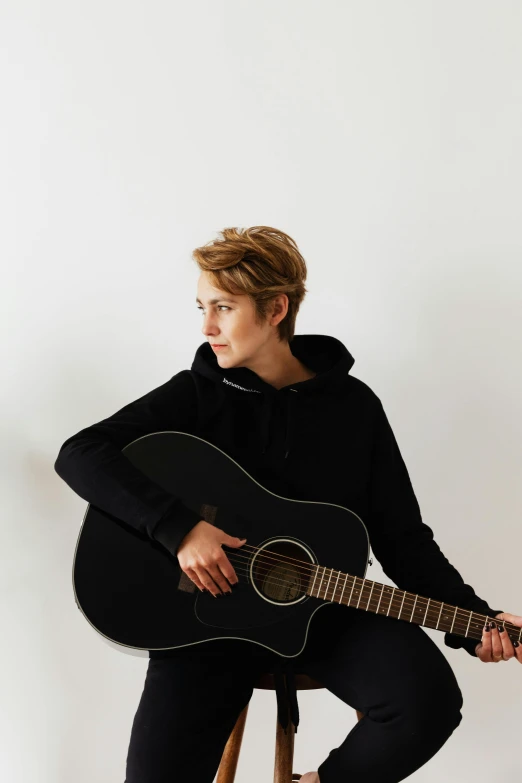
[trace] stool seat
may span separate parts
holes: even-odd
[[[291,720],[289,722],[288,731],[286,735],[277,719],[276,726],[275,761],[274,768],[274,783],[291,783],[302,776],[292,772],[294,751],[294,744],[295,728]],[[249,704],[247,704],[240,714],[225,747],[217,774],[216,783],[234,783],[235,776]],[[323,689],[324,685],[305,674],[294,674],[296,690]],[[254,685],[254,689],[271,690],[276,690],[275,677],[270,671],[261,674]],[[360,720],[364,717],[362,712],[356,709],[357,719]]]
[[[323,684],[318,682],[306,674],[294,674],[296,690],[320,689],[325,688]],[[254,687],[257,689],[270,690],[276,690],[275,679],[275,675],[269,672],[265,672],[259,677]]]

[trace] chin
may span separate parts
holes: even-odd
[[[236,366],[239,363],[230,357],[221,356],[217,356],[217,359],[219,366],[225,369],[230,369]]]

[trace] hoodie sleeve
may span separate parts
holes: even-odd
[[[470,585],[466,584],[460,574],[444,555],[435,541],[432,529],[422,521],[420,510],[407,470],[396,440],[380,400],[377,400],[369,494],[369,510],[367,524],[371,546],[385,573],[400,589],[493,617],[504,610],[493,610],[489,604],[478,596]],[[462,647],[471,655],[476,657],[475,647],[481,640],[445,633],[445,645],[456,649]]]
[[[197,419],[197,399],[194,383],[188,370],[183,370],[165,383],[125,406],[112,415],[72,435],[61,446],[53,468],[74,492],[89,503],[114,516],[161,544],[174,556],[183,538],[200,520],[200,515],[190,509],[177,497],[169,493],[142,473],[122,452],[123,448],[141,436],[164,430],[192,431]]]

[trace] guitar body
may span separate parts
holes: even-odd
[[[144,436],[127,445],[122,453],[143,473],[228,534],[248,539],[241,549],[223,547],[240,581],[229,596],[217,599],[208,593],[201,593],[179,567],[178,560],[158,544],[115,517],[89,504],[78,539],[73,564],[73,584],[77,605],[91,625],[104,637],[126,647],[144,650],[171,649],[218,639],[243,639],[263,646],[285,657],[296,657],[304,648],[313,614],[329,602],[306,594],[314,573],[314,563],[365,578],[370,545],[366,526],[355,513],[340,505],[298,500],[277,495],[261,485],[225,452],[207,441],[187,433],[166,431]]]

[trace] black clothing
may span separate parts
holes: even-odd
[[[431,759],[461,723],[463,698],[452,668],[434,641],[417,625],[343,606],[328,605],[318,611],[309,629],[316,655],[311,657],[308,646],[294,662],[296,672],[308,674],[348,705],[362,712],[364,717],[357,723],[355,713],[348,714],[348,724],[355,724],[344,740],[317,767],[321,783],[365,780],[374,783],[396,783],[405,779]],[[220,650],[223,639],[199,646],[208,649],[208,658],[193,659],[190,647],[179,649],[177,658],[150,659],[141,698],[133,721],[127,759],[125,783],[163,783],[186,780],[196,783],[213,783],[226,742],[240,713],[250,700],[257,677],[268,668],[263,655],[253,655],[260,647],[240,641],[234,649]],[[343,618],[343,633],[332,648],[321,643],[321,616],[331,610]],[[314,711],[308,719],[313,725],[324,717]],[[246,733],[253,729],[247,716]]]
[[[367,527],[371,547],[386,574],[398,588],[492,617],[499,612],[482,600],[443,554],[434,539],[432,529],[422,521],[420,509],[403,459],[379,397],[362,381],[349,374],[355,360],[339,339],[324,335],[295,335],[289,349],[305,366],[318,373],[312,378],[277,389],[245,366],[222,370],[209,343],[200,344],[190,370],[181,370],[169,380],[107,418],[76,433],[63,443],[55,464],[55,470],[80,497],[143,532],[175,554],[183,538],[201,517],[145,476],[120,452],[127,444],[144,435],[164,430],[183,431],[202,437],[225,451],[262,485],[273,492],[295,499],[341,504],[358,514]],[[463,647],[472,656],[479,641],[445,633],[445,644],[453,648]],[[332,641],[341,632],[344,620],[331,626]],[[150,657],[165,657],[175,651],[150,651]]]

